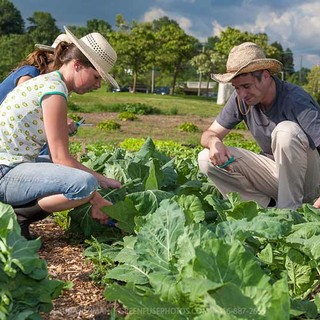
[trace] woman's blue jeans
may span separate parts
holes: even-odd
[[[13,206],[18,206],[23,205],[43,197],[56,194],[62,194],[68,199],[75,200],[83,199],[88,197],[99,188],[97,179],[91,174],[81,170],[48,162],[38,162],[36,163],[23,163],[18,165],[7,172],[6,167],[0,166],[0,197],[0,201]],[[5,174],[1,177],[1,172]]]

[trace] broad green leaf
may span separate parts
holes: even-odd
[[[235,242],[232,244],[228,244],[219,239],[213,239],[202,243],[201,247],[196,248],[196,257],[193,264],[194,276],[197,277],[205,277],[216,283],[222,283],[231,282],[240,287],[249,286],[265,287],[269,281],[269,277],[264,274],[257,261],[252,254],[245,250],[243,246],[239,242]]]
[[[293,228],[294,232],[287,236],[286,243],[290,244],[304,253],[311,259],[315,259],[318,263],[320,260],[320,240],[319,227],[319,223],[313,222],[302,224],[297,225]]]
[[[176,198],[179,205],[180,205],[184,212],[186,217],[186,224],[197,223],[203,221],[205,217],[205,213],[202,207],[202,204],[198,197],[194,195],[190,195],[186,196],[187,195],[180,195],[182,196]]]
[[[158,160],[157,162],[157,159],[154,159],[148,162],[149,170],[149,174],[145,182],[145,189],[148,190],[156,190],[161,189],[163,181],[163,173],[160,169],[160,165]]]
[[[177,240],[184,230],[185,218],[184,213],[176,202],[169,200],[163,200],[159,208],[149,217],[148,222],[140,230],[137,236],[137,240],[135,248],[136,251],[139,256],[139,260],[144,265],[152,270],[156,271],[169,272],[173,265],[172,261],[176,250]]]
[[[141,163],[143,164],[147,163],[155,150],[155,146],[154,143],[150,137],[148,137],[145,142],[144,144],[139,151],[135,153],[134,163],[135,162]]]
[[[273,249],[270,243],[268,243],[260,252],[258,255],[259,259],[264,263],[269,264],[273,264],[274,258],[273,253]]]
[[[316,270],[313,270],[309,265],[306,256],[294,249],[290,249],[286,256],[285,265],[287,272],[289,280],[289,284],[291,284],[292,297],[297,298],[304,298],[305,292],[310,293],[307,291],[311,288],[314,281]]]
[[[138,215],[139,215],[139,213],[135,207],[131,199],[127,197],[126,197],[124,201],[120,201],[111,206],[101,208],[103,209],[100,209],[110,217],[116,220],[117,220],[117,224],[120,229],[126,232],[131,233],[133,232],[135,224],[134,221],[134,217]]]
[[[129,312],[125,319],[144,320],[185,320],[189,319],[188,312],[185,308],[181,308],[169,302],[161,301],[159,297],[155,295],[150,293],[142,295],[137,292],[133,289],[127,286],[121,286],[117,284],[113,284],[105,289],[104,294],[105,298],[110,301],[120,301],[125,307],[129,309]]]
[[[149,169],[148,166],[138,163],[134,162],[130,162],[128,166],[126,171],[128,176],[129,177],[134,180],[135,179],[140,178],[142,182],[143,181],[146,180],[147,177],[149,173]]]
[[[134,205],[139,215],[146,215],[152,213],[156,210],[157,210],[162,200],[172,198],[172,194],[164,191],[158,190],[147,190],[143,192],[132,193],[127,196],[132,202]]]
[[[203,243],[215,237],[214,233],[213,233],[202,224],[192,224],[185,227],[184,232],[178,239],[177,244],[177,248],[175,254],[176,259],[177,257],[176,266],[179,272],[192,260],[196,258],[196,249]],[[184,269],[184,277],[188,278],[193,276],[193,273],[189,274],[186,273],[186,269]]]
[[[134,264],[130,264],[126,263],[115,267],[107,272],[104,277],[110,279],[112,279],[128,283],[132,283],[138,285],[146,284],[149,283],[148,275],[145,270],[141,267],[138,267]]]

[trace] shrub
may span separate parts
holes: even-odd
[[[97,124],[97,127],[103,130],[109,131],[113,131],[118,130],[121,128],[121,125],[118,123],[112,120],[105,120],[107,121],[103,121]]]
[[[133,121],[138,119],[138,118],[134,113],[126,111],[125,111],[121,113],[120,113],[118,117],[120,119],[123,121],[128,121],[126,120]]]
[[[198,127],[194,124],[190,122],[185,122],[181,124],[179,128],[179,131],[184,132],[191,132],[193,133],[198,132],[200,131]]]

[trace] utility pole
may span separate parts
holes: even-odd
[[[299,79],[299,83],[301,86],[302,82],[302,61],[303,57],[301,54],[300,59],[300,64]]]
[[[201,68],[200,66],[199,77],[198,90],[198,94],[196,95],[200,96],[201,94],[201,90],[202,74]],[[206,52],[205,51],[205,43],[202,43],[202,53]]]

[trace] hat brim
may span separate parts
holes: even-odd
[[[241,74],[252,72],[260,70],[268,70],[272,73],[274,74],[280,72],[282,68],[282,63],[279,61],[275,59],[259,59],[251,61],[249,63],[242,67],[238,70],[233,72],[228,72],[224,74],[211,74],[211,78],[216,81],[222,83],[227,83],[231,81],[232,79]]]
[[[35,46],[38,50],[42,50],[52,52],[54,52],[54,48],[50,46],[41,44],[35,44]]]
[[[119,88],[119,86],[115,79],[108,73],[104,71],[96,61],[99,61],[100,57],[98,56],[94,50],[93,50],[88,46],[80,39],[76,38],[72,33],[67,27],[64,27],[65,30],[70,40],[86,57],[100,74],[103,80],[108,81],[114,86],[114,87]]]

